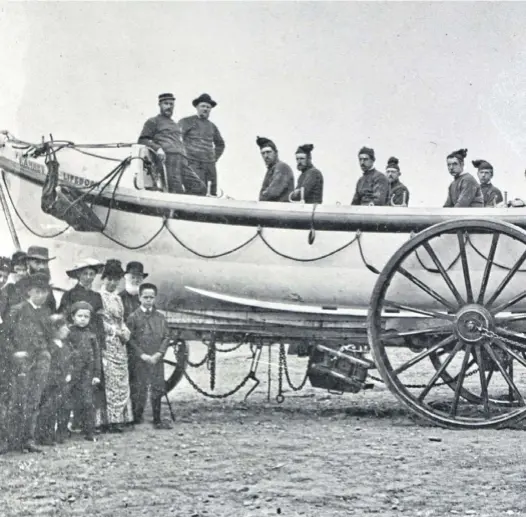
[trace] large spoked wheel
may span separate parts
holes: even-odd
[[[524,322],[526,318],[526,232],[512,225],[489,219],[469,219],[441,223],[419,233],[402,246],[387,263],[374,288],[368,319],[368,337],[378,370],[389,389],[416,414],[441,426],[456,428],[488,428],[509,425],[526,417],[526,338]],[[385,329],[390,318],[395,318],[394,328]],[[425,262],[432,265],[439,274],[430,273]]]
[[[175,388],[182,379],[187,365],[188,357],[188,348],[186,342],[182,340],[177,340],[172,342],[172,343],[168,348],[163,359],[164,364],[165,384],[166,393],[168,393]]]

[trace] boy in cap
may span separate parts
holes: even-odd
[[[9,316],[10,342],[13,348],[13,370],[16,375],[15,386],[15,394],[12,401],[16,416],[21,416],[20,429],[16,429],[16,418],[12,420],[15,425],[11,435],[14,439],[14,446],[32,452],[42,452],[36,447],[35,438],[37,422],[42,394],[47,382],[51,358],[49,347],[51,335],[50,330],[50,321],[51,313],[45,302],[49,292],[49,276],[44,273],[39,272],[24,278],[20,287],[26,295],[26,300],[13,308]]]
[[[173,426],[161,420],[161,400],[165,392],[164,368],[163,357],[170,343],[170,332],[164,316],[154,308],[155,301],[157,294],[157,287],[150,283],[143,283],[139,289],[140,307],[129,316],[127,324],[131,334],[128,344],[135,355],[134,364],[135,370],[133,378],[130,382],[134,422],[138,424],[142,423],[148,389],[150,389],[150,398],[153,414],[153,421],[155,429],[169,429]]]
[[[294,189],[294,176],[291,168],[285,163],[279,160],[278,150],[274,142],[270,139],[257,136],[256,143],[260,149],[261,155],[267,167],[267,171],[263,181],[259,196],[259,201],[289,202],[289,196]]]
[[[492,180],[494,172],[493,167],[490,163],[485,160],[473,160],[472,163],[477,169],[477,173],[484,202],[484,206],[494,207],[503,202],[503,196],[500,190],[492,184]]]
[[[68,384],[71,379],[71,355],[67,340],[70,331],[66,320],[62,314],[56,314],[51,316],[50,320],[51,336],[50,350],[51,358],[50,368],[47,385],[43,392],[37,428],[38,443],[42,445],[55,445],[55,442],[64,442],[64,435],[61,435],[61,420],[65,413],[67,398]],[[58,423],[58,429],[55,428]]]
[[[95,410],[93,394],[93,387],[100,385],[101,373],[101,358],[100,345],[95,334],[90,328],[90,323],[93,313],[93,308],[88,302],[78,301],[71,306],[70,317],[72,322],[68,339],[68,343],[71,353],[70,406],[66,408],[68,416],[71,408],[77,413],[77,418],[84,433],[85,440],[94,441],[95,419]],[[67,430],[67,417],[63,417],[59,429],[60,433],[64,435]]]
[[[484,207],[484,202],[480,186],[474,177],[470,174],[464,171],[464,162],[467,155],[467,149],[461,149],[450,153],[447,157],[447,165],[449,173],[453,176],[454,180],[449,186],[448,191],[448,195],[444,207]]]
[[[206,186],[191,169],[188,163],[182,139],[181,129],[177,123],[172,120],[174,109],[175,97],[170,93],[162,93],[158,98],[160,113],[146,121],[137,142],[151,148],[156,154],[161,163],[165,164],[167,187],[169,193],[182,193],[205,195],[207,190]]]
[[[321,204],[323,200],[323,189],[324,181],[322,173],[312,164],[312,151],[315,147],[311,144],[306,144],[298,147],[296,153],[296,158],[297,168],[301,173],[298,179],[296,188],[289,198],[294,201],[301,201],[301,189],[303,189],[303,199],[306,204]]]
[[[210,112],[217,104],[208,93],[204,93],[192,101],[192,105],[196,108],[198,114],[183,118],[179,122],[182,132],[182,136],[189,164],[206,186],[210,185],[210,195],[217,196],[217,176],[216,163],[225,151],[225,143],[216,125],[209,120]]]
[[[381,172],[374,168],[375,158],[375,153],[373,148],[362,147],[358,154],[359,161],[363,174],[357,181],[355,193],[352,200],[351,205],[378,206],[384,206],[388,204],[389,183],[386,176]]]

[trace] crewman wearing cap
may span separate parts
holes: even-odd
[[[503,202],[503,196],[500,190],[492,184],[492,180],[494,172],[493,167],[487,160],[473,160],[472,164],[478,169],[477,173],[484,202],[484,206],[494,207]]]
[[[260,149],[261,155],[267,167],[267,171],[263,181],[259,196],[259,201],[289,202],[289,196],[294,188],[294,176],[292,170],[289,165],[279,160],[278,151],[276,146],[271,139],[257,136],[256,143]]]
[[[389,183],[389,191],[388,198],[390,206],[408,206],[409,200],[409,189],[399,180],[401,173],[399,165],[399,160],[395,157],[391,157],[388,161],[386,169],[386,173]]]
[[[166,173],[167,189],[169,193],[204,195],[207,190],[206,186],[189,166],[182,140],[182,135],[180,127],[172,118],[174,110],[175,97],[170,93],[162,93],[158,98],[160,113],[146,121],[137,142],[150,148],[157,154],[159,161],[165,165]]]
[[[218,104],[208,93],[204,93],[192,101],[192,105],[196,108],[198,114],[183,118],[178,122],[181,128],[183,141],[190,166],[207,186],[210,184],[210,194],[214,196],[217,195],[217,176],[216,163],[225,151],[225,142],[220,132],[215,124],[209,120],[211,110]]]
[[[299,145],[295,155],[297,168],[301,173],[298,179],[296,187],[290,197],[291,201],[298,201],[302,200],[308,204],[321,204],[323,200],[323,189],[324,181],[322,173],[312,164],[312,151],[315,145],[309,144]]]
[[[388,204],[389,183],[387,177],[381,172],[375,169],[374,164],[376,159],[374,149],[362,147],[358,154],[359,161],[363,174],[357,181],[355,193],[352,200],[351,205],[380,206],[384,206]]]
[[[472,175],[464,171],[464,162],[467,155],[467,149],[461,149],[450,153],[447,157],[447,165],[449,173],[453,176],[454,180],[449,186],[448,191],[448,195],[444,207],[484,207],[484,202],[480,185]]]

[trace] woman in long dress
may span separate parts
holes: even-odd
[[[128,362],[126,344],[130,337],[130,332],[125,324],[123,316],[124,312],[122,301],[117,291],[118,286],[125,273],[119,260],[111,259],[106,262],[101,276],[103,283],[100,292],[103,304],[103,310],[102,314],[105,334],[105,348],[102,352],[102,359],[105,385],[106,405],[106,415],[109,432],[122,432],[124,424],[132,422],[133,418],[131,404],[128,370]]]

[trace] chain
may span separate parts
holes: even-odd
[[[305,385],[308,379],[308,367],[304,377],[300,384],[296,386],[292,383],[288,367],[287,356],[285,352],[285,345],[280,343],[280,362],[283,361],[284,370],[287,382],[290,388],[294,391],[300,391]]]
[[[216,347],[215,342],[211,342],[209,346],[207,357],[207,368],[210,372],[210,389],[214,392],[216,381]]]
[[[193,388],[200,394],[209,398],[216,399],[225,399],[233,395],[245,386],[248,381],[253,378],[253,372],[249,372],[241,382],[235,387],[231,390],[225,393],[221,394],[215,394],[207,392],[201,388],[190,378],[188,374],[185,369],[184,374],[186,379]]]
[[[276,397],[276,401],[280,404],[284,402],[283,389],[283,372],[284,362],[282,358],[282,349],[284,351],[284,345],[280,344],[279,354],[278,369],[278,393]]]

